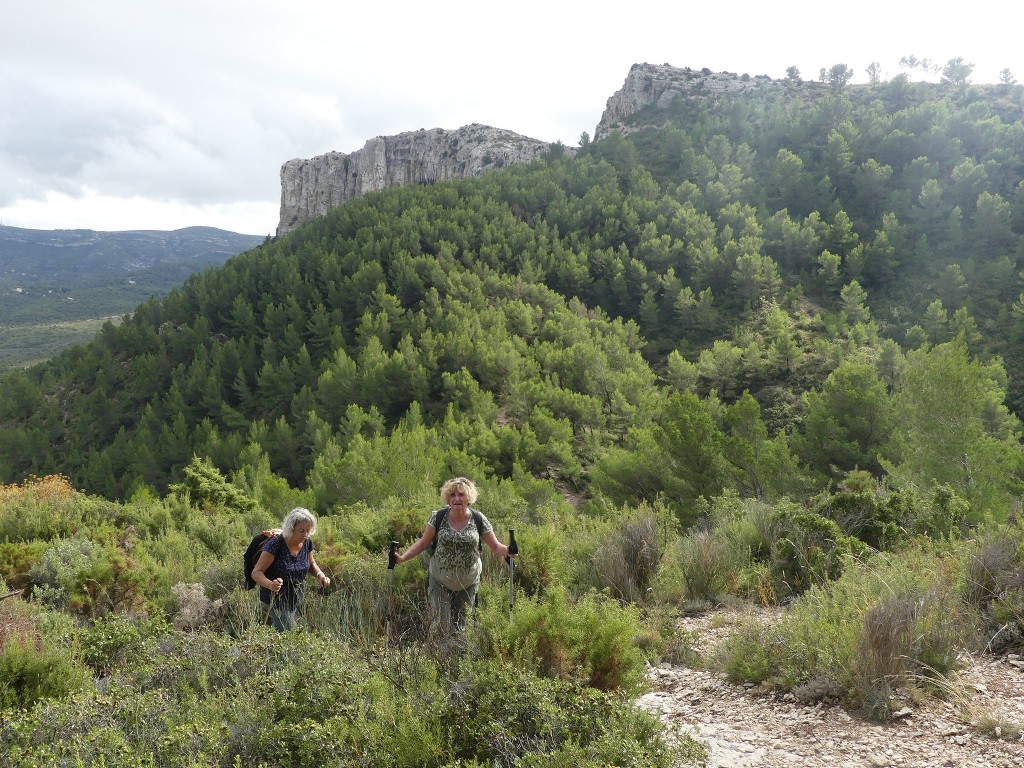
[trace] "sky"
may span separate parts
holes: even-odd
[[[280,202],[280,167],[286,160],[360,149],[368,139],[424,128],[453,129],[476,122],[575,147],[584,131],[592,136],[609,97],[621,87],[632,64],[642,62],[782,78],[795,65],[806,80],[837,63],[846,64],[863,83],[867,66],[876,61],[887,78],[903,72],[899,61],[908,55],[942,64],[958,56],[974,66],[972,83],[996,83],[1005,68],[1024,84],[1024,46],[1019,41],[1024,5],[984,0],[960,6],[867,0],[858,3],[734,1],[729,4],[635,0],[625,3],[521,0],[509,3],[392,0],[380,3],[315,0],[36,0],[0,4],[0,225],[38,229],[134,230],[208,226],[262,236],[276,232]],[[935,79],[914,71],[911,79]]]

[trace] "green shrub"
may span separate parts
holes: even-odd
[[[647,768],[703,764],[704,752],[693,740],[683,737],[676,748],[668,746],[661,727],[653,716],[639,711],[620,695],[609,695],[583,685],[581,681],[537,678],[524,668],[483,660],[464,666],[464,672],[452,686],[439,714],[442,719],[461,723],[454,733],[454,752],[462,758],[486,758],[490,765],[599,767],[608,766],[631,766]]]
[[[37,540],[22,542],[0,542],[0,577],[4,580],[11,590],[27,588],[30,584],[30,571],[41,559],[48,546],[47,542]]]
[[[986,634],[985,645],[996,651],[1024,650],[1024,529],[1019,524],[1002,526],[983,532],[972,546],[966,557],[963,592],[966,602],[977,611]]]
[[[69,539],[57,543],[46,550],[40,560],[30,571],[29,577],[34,586],[33,593],[43,603],[55,608],[69,609],[73,594],[79,589],[84,574],[91,566],[97,555],[98,545],[87,539]]]
[[[869,551],[867,546],[854,537],[845,535],[835,522],[815,512],[793,514],[784,519],[782,535],[773,545],[773,567],[778,573],[781,580],[793,594],[800,594],[815,586],[821,586],[840,577],[851,558],[865,556]]]
[[[37,539],[45,540],[74,535],[85,526],[85,498],[75,492],[66,478],[57,475],[40,478],[29,478],[22,484],[0,485],[0,541],[13,542],[25,542]]]
[[[844,534],[856,537],[874,549],[890,550],[903,546],[911,536],[924,536],[936,539],[948,538],[961,532],[970,516],[970,505],[948,486],[940,485],[934,491],[930,500],[925,500],[915,487],[909,486],[885,494],[876,487],[857,487],[853,490],[825,496],[817,502],[815,511],[837,523]]]
[[[141,616],[131,617],[121,615],[101,617],[92,621],[77,635],[82,659],[99,676],[109,675],[113,670],[135,660],[136,656],[143,652],[144,640],[160,633],[167,626],[159,620],[150,619]]]
[[[574,529],[575,521],[568,515],[542,525],[534,525],[515,530],[521,554],[516,562],[515,575],[516,586],[528,595],[537,595],[559,583],[565,583],[567,573],[570,569],[566,562],[565,530]],[[485,571],[500,578],[507,578],[507,566],[504,562],[485,555]],[[507,532],[499,532],[502,541],[508,543]]]
[[[678,548],[678,566],[685,582],[687,600],[710,604],[718,603],[730,588],[730,578],[736,571],[735,552],[724,539],[713,531],[695,530],[683,537]]]
[[[873,487],[855,492],[845,492],[829,495],[818,501],[813,511],[819,515],[830,520],[836,524],[842,534],[855,537],[875,549],[891,549],[906,538],[900,521],[893,518],[894,505],[885,503],[884,499],[876,493]]]
[[[814,587],[792,603],[779,619],[769,624],[751,620],[724,642],[716,661],[733,681],[763,682],[789,689],[801,697],[835,696],[873,718],[883,719],[889,715],[896,692],[930,675],[945,674],[956,666],[959,650],[969,643],[972,626],[950,587],[957,577],[945,566],[942,555],[920,550],[910,550],[899,555],[876,556],[868,562],[851,565],[836,582]]]
[[[30,571],[29,578],[33,585],[33,595],[45,604],[81,615],[95,617],[111,612],[131,609],[142,602],[142,588],[147,579],[134,559],[116,540],[99,543],[86,539],[70,539],[57,542],[47,549],[40,560]]]
[[[11,599],[0,602],[0,710],[30,707],[42,699],[64,697],[87,686],[92,681],[89,671],[71,657],[66,649],[50,641],[38,628],[29,605],[19,600]]]
[[[718,650],[714,658],[714,664],[723,671],[729,681],[733,683],[762,683],[776,676],[780,669],[776,657],[781,647],[781,638],[774,632],[772,627],[764,625],[757,621],[747,621],[740,624]]]
[[[472,630],[471,642],[483,656],[493,656],[524,665],[542,675],[560,679],[579,679],[600,690],[637,691],[643,678],[645,659],[634,643],[643,630],[636,609],[592,592],[572,602],[563,588],[553,588],[537,598],[525,597],[518,598],[511,614],[497,601],[483,602],[478,612],[478,622]]]
[[[415,601],[409,599],[409,594],[418,588],[412,581],[413,567],[396,568],[396,581],[389,597],[389,575],[384,557],[374,558],[361,554],[346,557],[332,562],[333,567],[321,563],[333,581],[327,591],[320,590],[312,579],[307,579],[303,612],[306,625],[311,629],[344,641],[356,647],[369,648],[384,634],[386,624],[390,623],[390,630],[396,637],[410,632],[419,635],[422,618]]]
[[[614,596],[625,602],[641,603],[649,599],[649,590],[653,593],[653,586],[661,560],[662,551],[659,537],[657,517],[652,511],[622,518],[618,523],[618,530],[595,551],[596,568],[603,584]]]
[[[714,500],[710,513],[711,529],[726,542],[727,546],[733,550],[732,561],[739,563],[770,561],[773,544],[781,537],[784,521],[790,511],[797,509],[783,501],[773,505],[754,499],[741,499],[733,495],[726,495]]]
[[[0,650],[0,709],[7,709],[31,706],[42,698],[59,698],[86,687],[92,680],[87,669],[71,660],[63,650],[40,646],[28,640],[8,639]]]

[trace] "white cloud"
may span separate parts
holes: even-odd
[[[995,82],[1005,66],[1024,81],[1024,53],[1016,39],[1024,10],[985,0],[951,14],[874,0],[824,13],[819,2],[796,0],[787,5],[740,0],[727,6],[639,0],[614,6],[529,0],[499,5],[460,0],[435,3],[395,0],[387,4],[353,4],[319,0],[146,0],[39,0],[5,6],[0,43],[0,216],[6,224],[44,228],[167,228],[157,222],[201,217],[172,226],[209,225],[253,233],[275,231],[281,164],[289,159],[360,148],[372,136],[480,122],[575,146],[582,132],[592,133],[609,96],[620,87],[632,63],[649,62],[781,77],[792,64],[808,79],[835,63],[847,63],[862,80],[865,66],[877,60],[891,76],[905,54],[942,62],[959,55],[976,65],[974,82]]]
[[[55,192],[47,193],[43,199],[26,199],[4,209],[0,214],[0,224],[31,229],[88,229],[100,231],[141,230],[171,230],[193,226],[212,226],[244,234],[273,235],[276,230],[279,209],[277,202],[260,200],[240,200],[227,203],[193,204],[166,198],[123,197],[104,195],[86,188],[73,196]],[[60,211],[59,225],[54,225],[54,210]]]

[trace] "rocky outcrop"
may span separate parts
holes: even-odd
[[[494,127],[473,124],[454,130],[434,129],[413,131],[391,136],[369,139],[363,148],[349,154],[332,152],[309,159],[295,159],[284,163],[281,169],[281,207],[277,235],[281,235],[343,203],[369,192],[392,186],[477,176],[488,170],[535,160],[549,152],[553,144]],[[573,149],[561,147],[561,151],[571,153]]]
[[[616,128],[625,135],[638,128],[631,120],[640,112],[650,107],[663,109],[669,107],[676,96],[708,98],[717,94],[730,93],[760,87],[782,87],[783,83],[762,75],[754,77],[723,72],[715,73],[706,68],[701,70],[643,63],[632,65],[622,88],[608,99],[605,110],[595,131],[594,140],[599,141]]]
[[[349,154],[332,152],[312,158],[290,160],[281,167],[281,206],[277,235],[283,235],[308,221],[358,196],[392,186],[477,176],[490,169],[536,160],[550,151],[552,144],[494,127],[474,124],[454,130],[435,128],[370,139],[363,148]],[[763,74],[755,77],[644,63],[632,65],[622,88],[609,98],[593,139],[598,142],[616,128],[626,135],[649,123],[637,118],[644,110],[669,107],[677,96],[708,98],[758,87],[785,87],[785,81],[774,81]],[[576,149],[560,146],[560,151],[571,155]]]

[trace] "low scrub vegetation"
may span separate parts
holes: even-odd
[[[441,641],[429,633],[422,566],[417,563],[391,574],[384,568],[386,540],[360,533],[353,520],[324,515],[317,536],[322,566],[333,576],[329,590],[309,588],[300,630],[282,635],[269,629],[253,593],[242,589],[240,556],[250,532],[267,523],[215,470],[196,462],[193,485],[160,500],[146,494],[120,505],[79,494],[61,478],[37,478],[5,488],[0,534],[10,552],[0,602],[0,728],[10,766],[284,765],[293,760],[343,766],[395,765],[660,766],[701,763],[702,748],[632,707],[649,661],[714,665],[734,681],[784,688],[803,701],[834,700],[870,718],[884,720],[910,696],[949,694],[963,653],[1024,648],[1021,610],[1024,530],[1012,522],[950,537],[902,536],[891,550],[875,550],[817,511],[726,496],[707,506],[704,525],[682,532],[663,507],[643,505],[603,519],[561,509],[561,526],[579,535],[561,538],[542,526],[522,532],[521,580],[513,584],[514,607],[504,564],[489,560],[472,624],[461,641]],[[701,659],[676,620],[682,611],[707,610],[724,603],[758,608],[711,657]],[[404,517],[386,503],[371,514],[404,527]],[[514,510],[519,489],[513,485],[494,495]],[[820,508],[850,507],[838,497]]]

